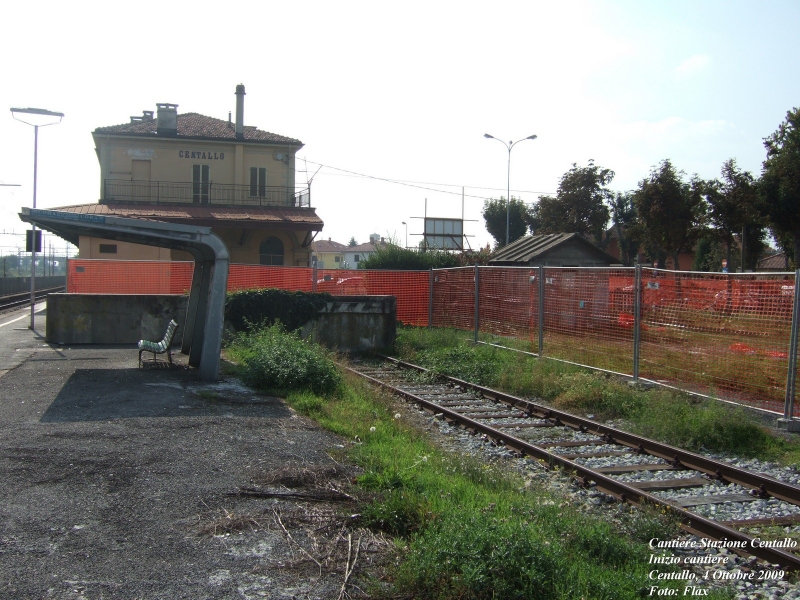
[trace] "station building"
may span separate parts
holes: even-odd
[[[98,128],[92,133],[100,166],[100,199],[98,203],[61,207],[61,211],[209,226],[227,245],[232,263],[290,266],[309,266],[313,236],[323,228],[323,223],[311,206],[309,188],[298,189],[295,180],[295,155],[303,145],[302,141],[243,125],[245,87],[236,86],[236,121],[213,118],[195,113],[178,114],[176,104],[157,104],[157,111],[144,111],[142,116],[131,117],[129,123]],[[191,260],[191,255],[182,251],[81,236],[79,243],[79,258],[127,260]]]

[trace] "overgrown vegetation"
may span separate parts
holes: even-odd
[[[266,288],[232,292],[227,295],[225,310],[225,319],[238,331],[249,330],[252,325],[270,325],[280,322],[289,331],[297,330],[305,324],[315,319],[319,312],[332,297],[326,293],[312,293]]]
[[[431,445],[426,436],[393,414],[392,401],[359,380],[349,377],[325,398],[301,384],[286,397],[292,407],[354,443],[348,446],[347,455],[364,470],[357,482],[369,503],[362,510],[362,523],[395,536],[402,558],[393,575],[391,590],[376,582],[373,596],[476,600],[500,598],[553,599],[635,599],[648,584],[649,556],[646,540],[654,536],[675,536],[674,525],[637,510],[625,535],[616,532],[609,524],[580,512],[568,503],[536,488],[532,481],[491,467],[484,462],[446,453]],[[295,347],[299,340],[275,327],[241,336],[227,352],[241,364],[240,371],[247,381],[259,380],[258,376],[248,374],[258,362],[253,358],[269,346]],[[293,368],[302,370],[305,364],[299,353]]]
[[[375,251],[370,256],[359,262],[358,268],[365,269],[410,270],[428,270],[432,268],[449,268],[461,266],[459,259],[456,255],[440,250],[429,249],[425,251],[403,248],[393,243],[389,243],[385,245],[377,245]]]
[[[255,388],[280,394],[294,390],[304,390],[323,395],[333,394],[341,383],[341,375],[327,352],[322,347],[300,338],[296,332],[286,332],[282,324],[278,323],[271,326],[257,329],[248,333],[238,333],[228,347],[227,352],[240,366],[239,373],[244,382]]]
[[[426,367],[433,371],[469,380],[525,397],[539,398],[558,408],[577,413],[592,414],[601,419],[624,419],[630,431],[691,450],[703,449],[795,464],[800,463],[800,443],[777,436],[763,426],[744,409],[666,389],[645,390],[633,388],[619,378],[549,360],[541,361],[531,356],[486,345],[471,344],[468,333],[450,330],[403,327],[399,329],[396,350],[398,356]]]

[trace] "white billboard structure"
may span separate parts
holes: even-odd
[[[457,219],[424,217],[424,243],[425,247],[429,248],[453,250],[463,250],[464,244],[463,223],[463,219]]]

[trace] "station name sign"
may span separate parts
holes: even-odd
[[[224,160],[225,154],[223,152],[179,150],[179,157],[183,158],[201,160]]]
[[[23,207],[22,214],[33,218],[54,219],[72,221],[76,221],[96,223],[105,223],[105,216],[100,215],[73,213],[58,211],[35,209]]]

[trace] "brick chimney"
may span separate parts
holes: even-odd
[[[243,128],[243,119],[244,105],[245,87],[242,83],[236,86],[235,96],[237,96],[236,101],[236,111],[235,134],[236,139],[244,139]]]
[[[177,104],[161,103],[157,103],[157,135],[162,136],[177,136]]]

